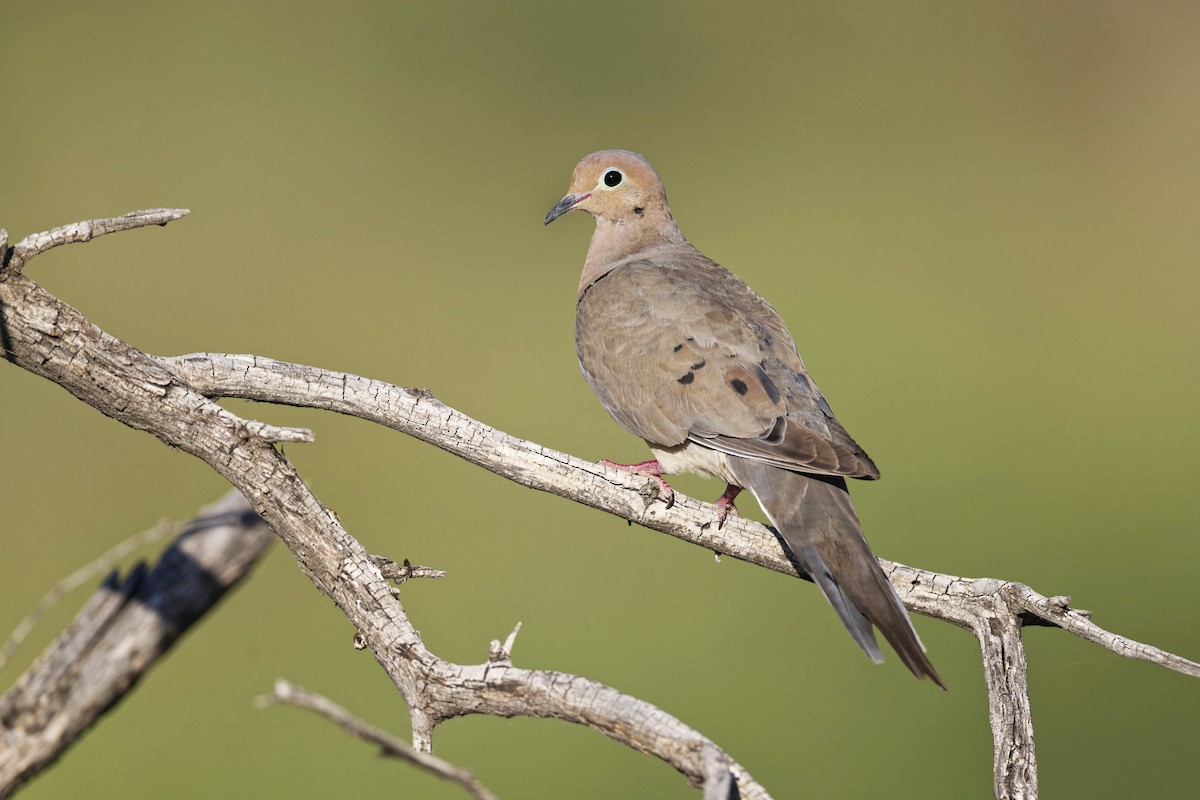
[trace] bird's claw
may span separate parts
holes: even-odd
[[[653,460],[632,464],[622,464],[605,459],[598,462],[602,465],[637,475],[653,478],[659,486],[658,497],[663,500],[667,509],[673,508],[675,502],[675,493],[673,489],[661,476],[665,473],[657,460]]]
[[[736,507],[735,502],[736,498],[742,490],[742,487],[735,486],[731,484],[727,484],[726,491],[716,500],[718,530],[722,529],[726,520],[731,513],[735,516],[740,516],[740,513]]]
[[[655,478],[661,487],[660,496],[664,501],[666,510],[674,507],[676,497],[673,489],[662,477]]]

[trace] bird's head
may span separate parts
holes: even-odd
[[[568,193],[546,216],[544,223],[548,224],[564,214],[577,209],[584,210],[597,219],[624,225],[671,218],[662,183],[653,167],[641,155],[623,150],[604,150],[588,155],[575,167]]]

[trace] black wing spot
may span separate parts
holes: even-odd
[[[759,380],[772,402],[776,404],[780,402],[781,396],[776,386],[760,365],[757,370]]]
[[[682,349],[684,345],[681,343],[678,344],[673,347],[673,352],[677,352],[681,350]]]
[[[705,359],[702,358],[697,362],[690,366],[692,370],[696,370],[700,369],[704,367],[706,363]]]
[[[739,379],[730,380],[730,384],[735,391],[740,395],[746,395],[748,391],[748,387],[746,383]]]
[[[690,384],[694,381],[695,377],[694,373],[689,371],[688,373],[676,380],[681,384],[686,385]]]
[[[645,209],[643,208],[645,207],[639,207],[635,206],[634,209],[634,213],[639,216],[643,214]]]

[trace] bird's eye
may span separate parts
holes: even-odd
[[[624,177],[620,171],[615,169],[610,169],[604,173],[603,180],[606,187],[613,188],[620,184]]]

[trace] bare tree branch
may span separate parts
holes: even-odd
[[[255,356],[204,353],[158,360],[192,387],[210,397],[235,397],[331,410],[380,423],[434,445],[525,486],[563,496],[714,551],[787,574],[798,575],[771,531],[751,520],[730,517],[718,533],[715,507],[678,494],[662,499],[657,482],[587,461],[503,433],[438,402],[427,390],[403,388],[349,374],[286,363]],[[916,612],[957,624],[973,633],[980,642],[993,736],[996,797],[1036,798],[1036,761],[1021,628],[1029,614],[1127,657],[1148,661],[1191,676],[1200,676],[1200,664],[1101,629],[1084,614],[1067,607],[1065,598],[1048,599],[1022,584],[988,578],[972,579],[926,571],[879,559],[905,604]]]
[[[1160,665],[1171,670],[1195,677],[1200,677],[1200,664],[1158,648],[1107,631],[1094,624],[1090,618],[1090,613],[1069,608],[1071,597],[1061,596],[1048,598],[1020,583],[1009,583],[1006,588],[1010,596],[1010,601],[1016,610],[1038,618],[1040,623],[1061,628],[1124,657]],[[1031,624],[1027,618],[1025,624]]]
[[[211,397],[233,397],[328,409],[375,421],[431,443],[520,484],[563,496],[723,554],[795,576],[796,572],[769,529],[741,518],[730,518],[718,532],[714,507],[677,494],[670,511],[655,482],[516,439],[442,405],[426,390],[406,389],[352,375],[248,356],[200,354],[155,360],[100,331],[75,311],[16,274],[0,280],[0,337],[11,360],[54,381],[103,412],[201,458],[237,486],[278,533],[318,588],[337,602],[402,693],[410,708],[416,749],[429,751],[434,727],[445,719],[472,713],[555,717],[589,725],[636,749],[663,758],[711,796],[767,797],[766,792],[712,743],[657,708],[580,677],[512,667],[510,642],[492,647],[492,659],[479,666],[452,665],[427,652],[373,561],[316,499],[286,459],[242,420],[213,403]],[[1189,675],[1200,676],[1200,664],[1102,630],[1061,598],[1046,598],[1020,584],[992,579],[968,579],[880,561],[908,608],[968,629],[980,640],[994,742],[996,797],[1034,798],[1038,790],[1021,626],[1033,620],[1060,627],[1122,655],[1156,663]],[[733,774],[736,785],[726,793],[721,773]]]
[[[440,777],[460,784],[479,800],[496,800],[495,796],[476,779],[471,771],[456,766],[431,754],[418,751],[399,739],[366,723],[332,701],[281,679],[275,683],[273,694],[263,697],[263,705],[279,703],[289,704],[312,711],[325,717],[338,725],[355,737],[379,746],[382,755],[400,759]]]
[[[205,353],[158,359],[159,363],[207,397],[232,397],[331,410],[382,424],[434,445],[526,487],[545,491],[597,508],[724,555],[799,577],[769,528],[741,517],[730,517],[717,534],[715,506],[678,494],[669,514],[656,482],[504,434],[441,403],[425,389],[404,388],[354,375],[254,356]],[[927,571],[880,559],[894,586],[912,610],[974,631],[979,613],[1032,614],[1051,626],[1059,627],[1125,657],[1147,661],[1200,678],[1200,664],[1107,631],[1094,624],[1085,613],[1068,608],[1069,597],[1048,598],[1019,583],[986,578],[972,579]],[[1002,612],[992,608],[997,594],[1003,594],[1006,607]]]
[[[462,667],[439,659],[426,649],[372,558],[317,499],[283,454],[254,432],[252,424],[204,397],[147,355],[97,328],[77,311],[12,269],[0,277],[0,340],[8,360],[59,385],[102,413],[197,457],[228,479],[274,530],[318,589],[335,601],[402,694],[411,712],[415,748],[430,751],[434,726],[449,718],[475,713],[508,716],[551,717],[587,725],[635,749],[666,761],[698,787],[706,778],[705,757],[716,745],[662,710],[586,678],[548,671],[520,669],[500,662]],[[741,767],[730,760],[741,798],[769,798],[767,792]]]
[[[0,798],[7,797],[26,781],[58,758],[81,734],[117,703],[193,623],[206,613],[251,569],[273,538],[267,528],[238,493],[232,491],[191,520],[152,570],[139,563],[122,581],[114,573],[77,615],[74,622],[0,700]]]
[[[156,225],[164,226],[168,223],[181,218],[190,212],[186,209],[149,209],[129,213],[118,217],[89,220],[70,224],[28,236],[14,245],[10,256],[5,259],[0,267],[0,275],[6,273],[19,274],[25,264],[33,257],[60,245],[87,242],[99,236],[145,226]],[[5,245],[7,242],[7,232],[5,232]]]
[[[1038,789],[1033,725],[1030,706],[1025,650],[1021,634],[1021,618],[1009,608],[1007,591],[993,595],[990,604],[986,596],[976,597],[972,631],[979,641],[989,705],[989,720],[993,737],[994,792],[997,798],[1036,798]]]

